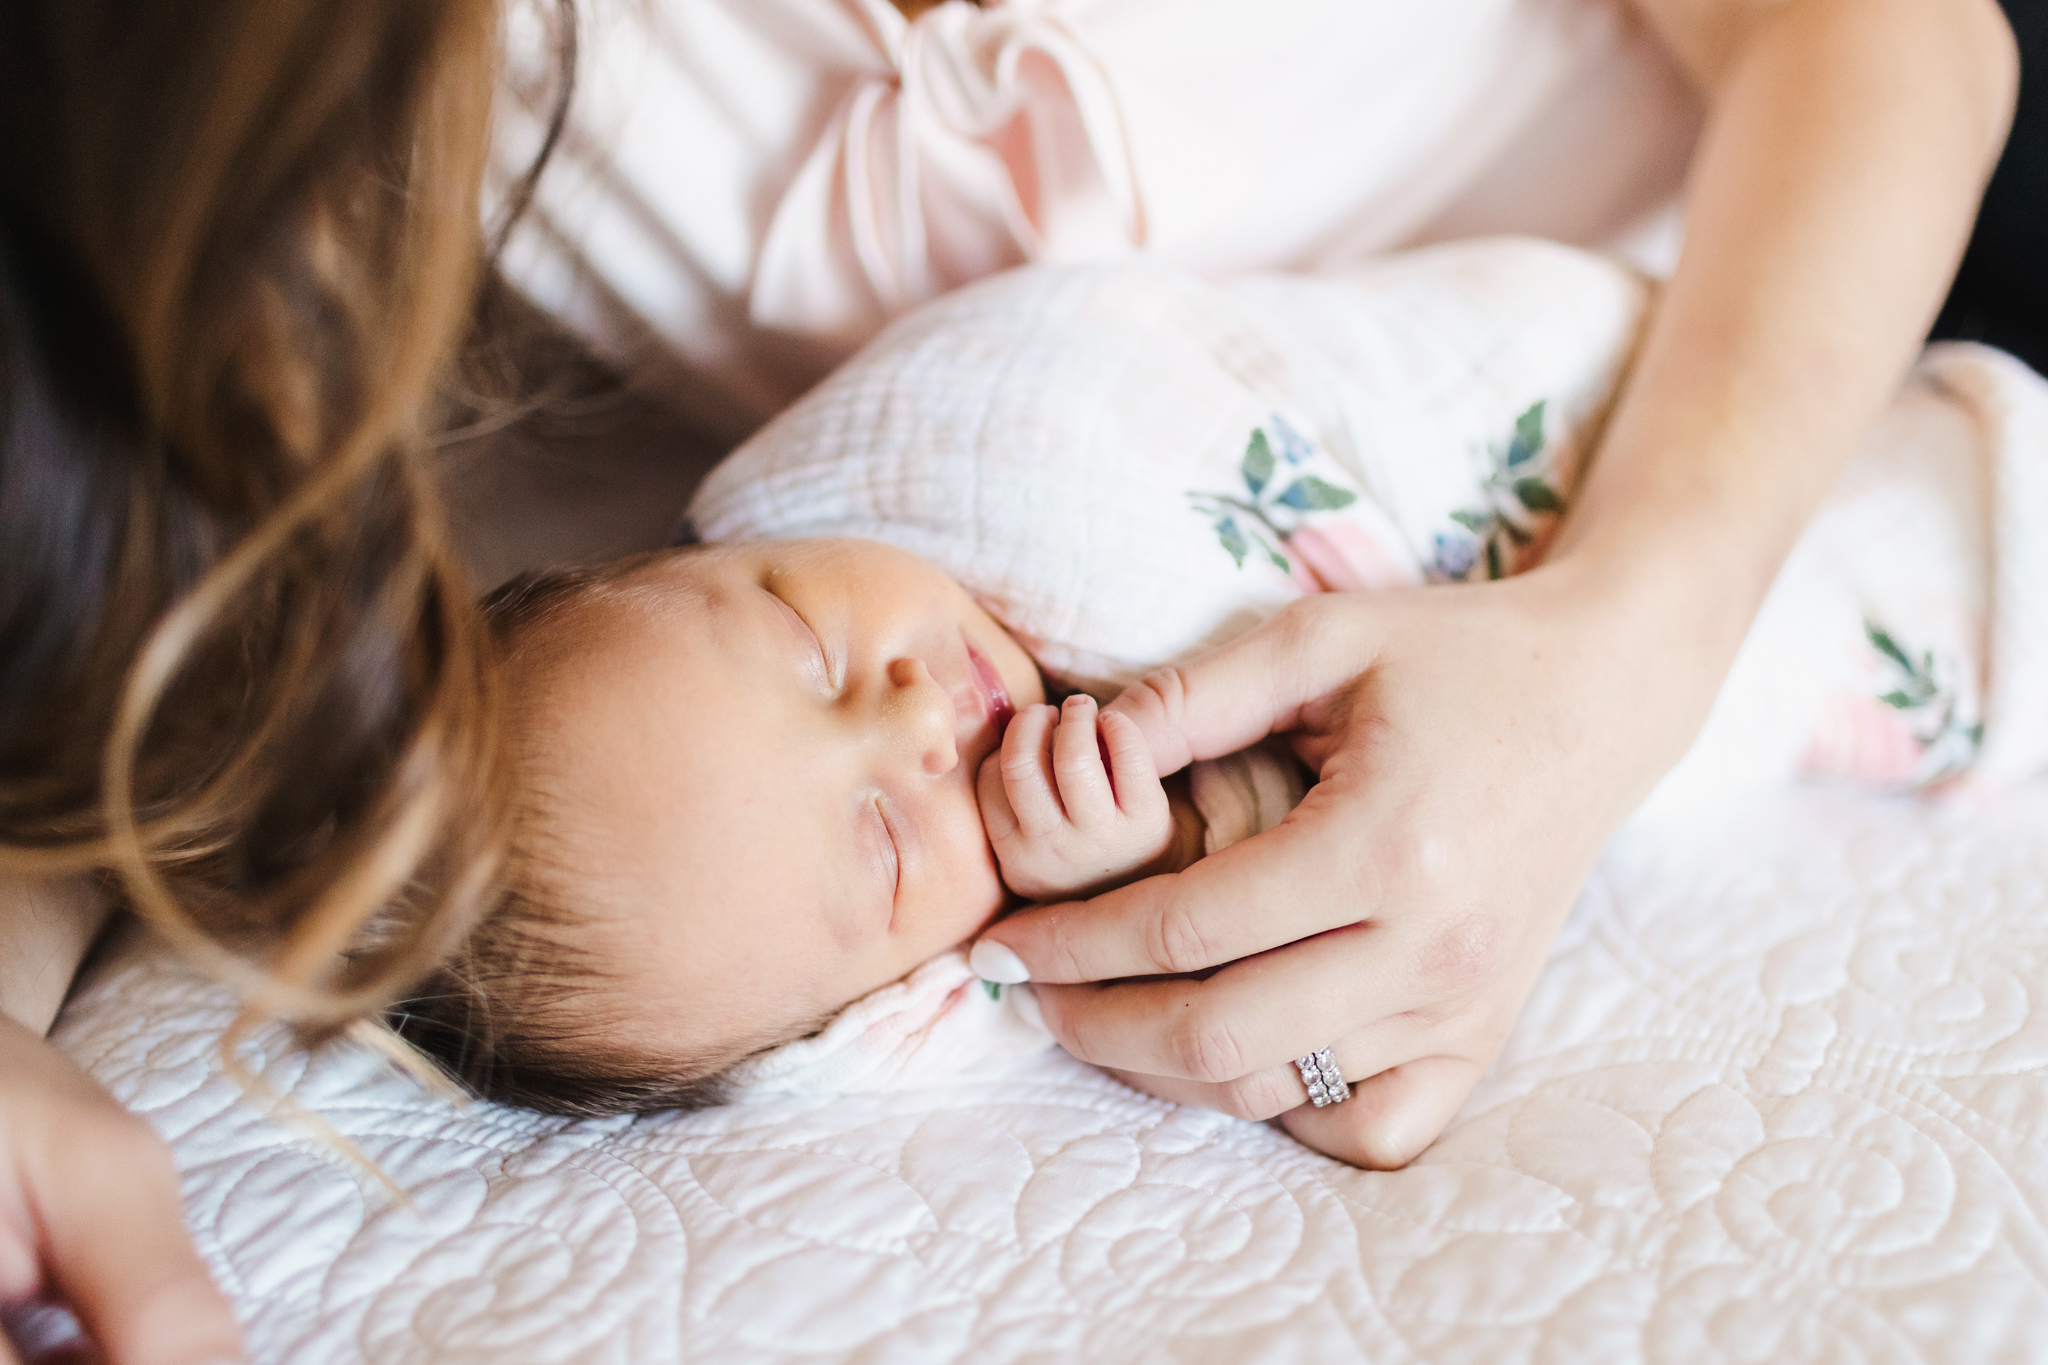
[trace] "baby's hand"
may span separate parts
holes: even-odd
[[[1010,721],[1000,752],[986,758],[977,777],[983,819],[1006,883],[1013,891],[1036,900],[1074,898],[1145,873],[1175,843],[1175,820],[1144,736],[1134,721],[1118,713],[1099,714],[1093,698],[1076,694],[1058,708],[1043,704],[1026,708]]]

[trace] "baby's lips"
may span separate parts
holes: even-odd
[[[976,943],[970,952],[969,963],[972,970],[983,980],[999,984],[1018,984],[1030,981],[1029,969],[1015,952],[999,942],[984,938]]]
[[[988,716],[993,722],[999,735],[1013,716],[1016,710],[999,672],[987,658],[970,644],[966,647],[970,673]]]

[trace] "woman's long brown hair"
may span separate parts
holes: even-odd
[[[111,872],[134,910],[265,1012],[288,1014],[316,1041],[383,1004],[462,936],[490,893],[504,841],[505,801],[488,646],[436,499],[428,431],[438,384],[470,318],[480,246],[478,208],[499,39],[498,0],[16,0],[0,13],[0,873]]]

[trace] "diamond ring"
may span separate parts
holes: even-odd
[[[1318,1108],[1342,1102],[1351,1097],[1352,1091],[1341,1075],[1328,1046],[1296,1059],[1295,1064],[1307,1089],[1310,1100]]]

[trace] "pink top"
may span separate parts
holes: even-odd
[[[1644,262],[1659,213],[1669,207],[1698,127],[1698,105],[1664,53],[1620,0],[992,0],[984,8],[952,0],[910,23],[886,0],[611,0],[586,12],[583,63],[570,135],[508,262],[511,273],[539,301],[739,436],[748,432],[896,314],[959,284],[1019,262],[1102,260],[1146,251],[1211,277],[1274,268],[1316,271],[1403,245],[1507,230],[1626,250]],[[545,85],[542,35],[533,20],[515,30],[499,165],[516,170],[537,143]]]

